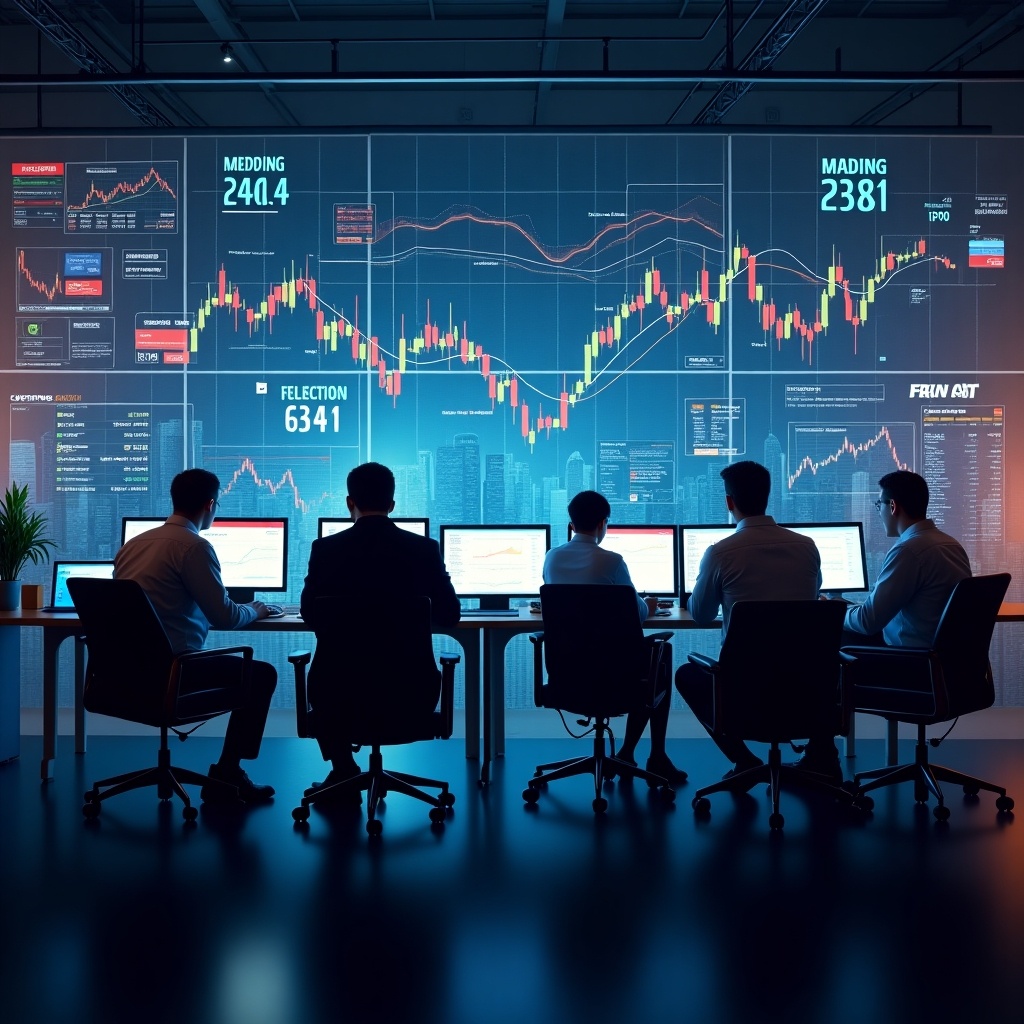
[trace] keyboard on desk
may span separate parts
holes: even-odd
[[[507,609],[496,609],[474,608],[462,610],[461,615],[463,618],[472,617],[477,617],[518,618],[520,614],[519,608]]]

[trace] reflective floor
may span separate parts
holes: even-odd
[[[142,737],[97,737],[81,757],[62,736],[54,783],[38,784],[39,738],[25,736],[20,760],[0,768],[0,1016],[13,1024],[76,1022],[174,1022],[186,1024],[279,1024],[370,1020],[443,1024],[661,1021],[862,1024],[869,1022],[1015,1022],[1024,1021],[1024,832],[1012,816],[998,819],[991,795],[971,803],[951,791],[949,826],[938,826],[906,785],[879,794],[873,816],[864,822],[815,797],[783,793],[784,832],[770,835],[764,788],[746,797],[714,796],[709,821],[695,821],[689,795],[727,768],[708,740],[670,740],[670,754],[692,777],[668,810],[641,785],[615,784],[603,819],[591,812],[592,787],[581,778],[551,784],[535,809],[525,809],[520,793],[535,763],[586,752],[586,740],[513,740],[485,792],[458,741],[385,749],[385,766],[448,779],[458,801],[444,830],[431,830],[426,806],[397,795],[389,797],[381,840],[368,840],[359,810],[313,811],[307,832],[294,830],[290,812],[305,786],[325,773],[311,741],[268,739],[251,775],[278,788],[274,804],[240,814],[204,807],[195,827],[184,826],[178,803],[161,804],[151,789],[113,799],[93,825],[81,818],[81,795],[95,779],[151,763],[156,741]],[[1024,741],[946,741],[935,760],[993,779],[1024,801]],[[219,749],[219,740],[194,738],[171,749],[176,762],[203,770]],[[882,741],[861,741],[847,772],[880,765]]]

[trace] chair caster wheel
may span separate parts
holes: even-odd
[[[965,785],[963,788],[964,795],[967,797],[977,797],[980,791],[980,787],[972,784],[970,785]]]
[[[192,805],[188,805],[183,808],[182,815],[183,819],[187,822],[195,822],[198,817],[198,809]]]
[[[98,801],[98,792],[94,789],[85,792],[83,798],[86,803]]]
[[[444,825],[446,816],[444,807],[434,807],[429,810],[428,816],[431,822],[435,825]]]
[[[371,819],[366,822],[366,830],[368,835],[372,837],[378,837],[381,835],[383,828],[382,823],[376,819]]]
[[[1009,812],[1013,810],[1014,806],[1014,801],[1011,797],[1003,795],[997,798],[996,803],[997,810],[1001,812]]]
[[[664,786],[660,788],[659,794],[663,804],[670,805],[674,804],[677,792],[669,786]]]
[[[82,812],[84,817],[90,820],[98,818],[100,811],[100,802],[90,800],[83,805]]]
[[[695,797],[691,802],[691,806],[698,816],[706,817],[710,816],[710,809],[711,807],[709,799],[705,797]]]
[[[593,809],[596,814],[602,814],[608,809],[608,802],[604,798],[598,797],[593,800],[592,805]]]
[[[539,799],[539,793],[537,789],[531,786],[527,786],[527,788],[523,790],[522,797],[525,802],[532,805],[537,803]]]
[[[782,829],[784,825],[784,818],[782,814],[773,812],[769,817],[768,821],[769,827],[772,831],[777,831]]]
[[[933,808],[933,814],[937,822],[946,822],[950,816],[950,811],[948,807],[943,804],[939,804]]]
[[[875,804],[873,798],[869,795],[865,795],[854,801],[854,806],[866,813],[872,812]]]
[[[445,808],[450,808],[454,805],[456,798],[451,792],[446,791],[439,795],[440,805]]]
[[[308,821],[310,815],[309,806],[301,805],[294,808],[291,813],[294,821],[300,823]]]

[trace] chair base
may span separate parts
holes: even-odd
[[[783,786],[810,790],[833,798],[845,806],[866,811],[871,809],[868,801],[860,802],[859,793],[851,792],[831,782],[826,778],[792,765],[782,764],[779,743],[773,743],[770,748],[767,762],[738,773],[697,791],[692,800],[692,807],[699,816],[710,816],[710,805],[709,796],[720,792],[745,793],[758,784],[765,783],[769,786],[772,803],[772,811],[769,817],[769,827],[774,831],[784,827],[784,818],[779,809],[780,792]]]
[[[170,763],[170,752],[166,745],[166,733],[161,740],[157,766],[126,773],[96,782],[84,796],[83,815],[88,819],[95,819],[99,815],[101,802],[125,792],[151,786],[156,786],[158,798],[168,800],[176,794],[184,804],[182,814],[186,821],[195,821],[198,815],[184,787],[185,783],[207,787],[223,787],[226,796],[238,797],[238,787],[187,768],[175,767]]]
[[[938,821],[946,821],[949,816],[949,810],[945,803],[940,781],[962,786],[966,796],[976,796],[979,791],[983,790],[997,794],[996,807],[1001,813],[1012,811],[1014,802],[1002,787],[944,766],[931,764],[928,759],[928,745],[925,735],[925,726],[919,723],[917,740],[915,746],[915,762],[855,773],[854,781],[857,797],[876,789],[909,781],[914,783],[914,798],[917,803],[926,803],[930,794],[938,801],[932,813]],[[863,785],[862,780],[870,780]]]
[[[607,808],[607,802],[601,795],[601,784],[617,775],[624,779],[642,778],[652,789],[658,788],[665,802],[673,802],[675,794],[667,779],[623,760],[606,751],[607,720],[598,720],[595,726],[593,753],[588,756],[538,765],[534,777],[530,779],[522,795],[525,802],[531,806],[537,803],[541,787],[552,781],[578,775],[593,775],[595,795],[593,805],[594,813],[603,813]]]
[[[368,770],[335,783],[307,790],[300,805],[293,810],[292,815],[295,822],[301,826],[308,822],[310,806],[319,803],[327,804],[344,800],[362,792],[367,792],[367,811],[366,832],[373,837],[382,833],[382,824],[377,816],[379,805],[388,793],[398,792],[427,803],[431,806],[429,817],[433,826],[443,827],[449,810],[456,800],[449,790],[448,782],[384,770],[379,745],[371,749]],[[419,788],[423,786],[440,789],[436,798]]]

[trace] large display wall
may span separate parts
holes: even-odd
[[[29,484],[66,557],[111,558],[119,540],[121,515],[166,514],[169,481],[183,466],[205,465],[223,480],[221,514],[287,515],[291,522],[290,601],[297,601],[318,516],[344,514],[345,475],[369,457],[392,465],[398,480],[397,515],[430,515],[432,532],[443,522],[548,522],[564,537],[566,497],[588,485],[607,493],[618,521],[669,523],[726,521],[719,469],[736,457],[763,460],[774,476],[771,510],[780,521],[864,520],[872,578],[888,545],[872,505],[879,475],[902,466],[928,478],[935,521],[964,541],[977,571],[1015,571],[1012,597],[1024,593],[1022,485],[1007,454],[1019,450],[1024,405],[1019,201],[1020,138],[619,134],[381,134],[373,135],[192,137],[25,137],[0,139],[6,169],[0,276],[6,414],[0,418],[12,479]],[[994,652],[1002,704],[1024,704],[1021,638],[1008,628],[997,633]],[[530,703],[525,665],[510,665],[510,703]],[[38,703],[36,659],[27,648],[22,701]]]

